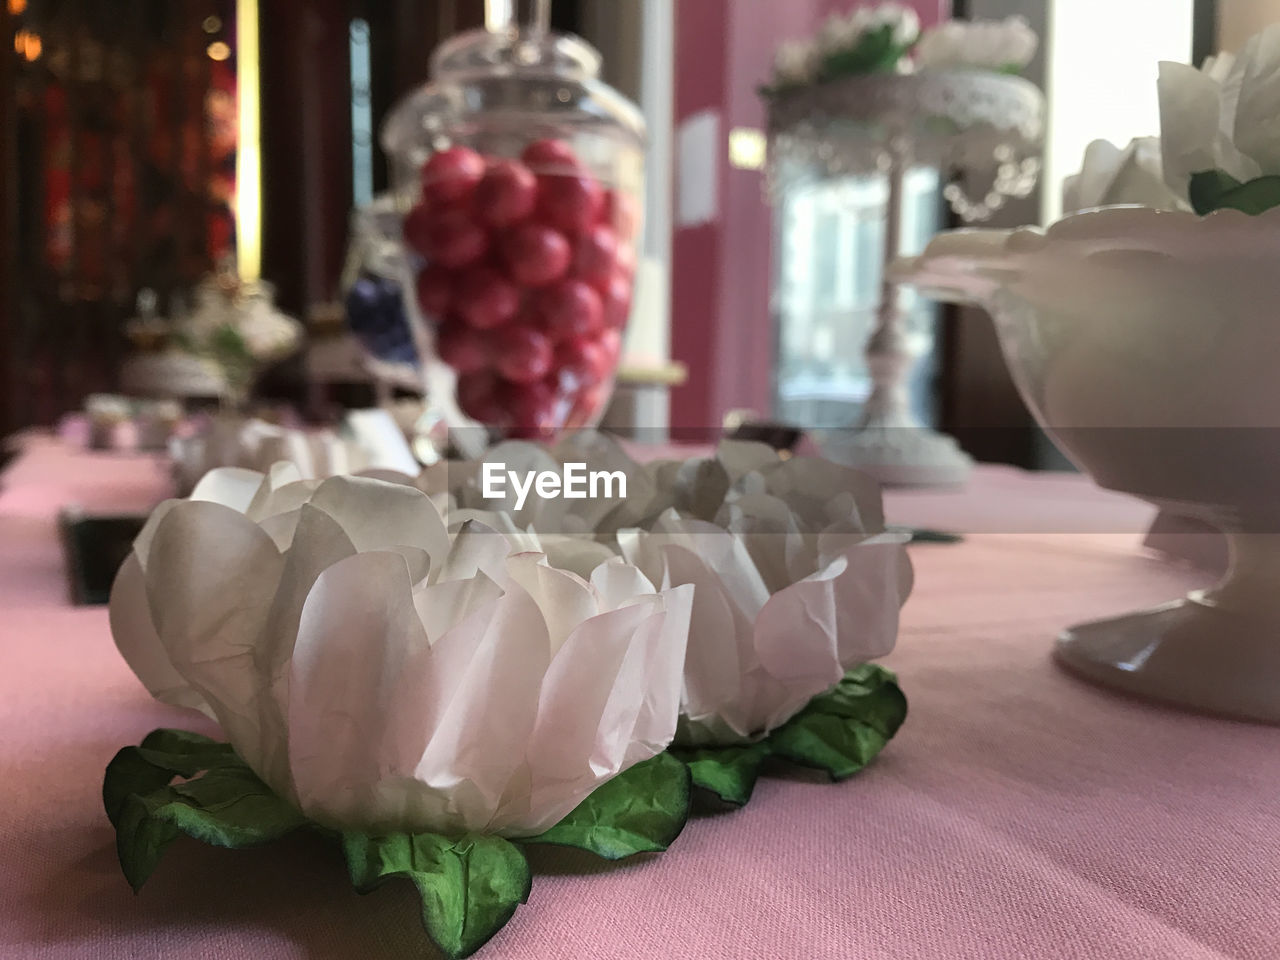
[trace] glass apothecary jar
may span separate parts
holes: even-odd
[[[644,125],[639,108],[599,79],[601,56],[580,38],[549,32],[547,2],[529,3],[530,16],[516,17],[511,3],[491,3],[487,28],[462,34],[441,45],[432,58],[431,81],[396,106],[382,131],[382,143],[393,163],[407,269],[406,297],[424,356],[429,356],[428,390],[453,427],[483,425],[505,437],[552,438],[562,430],[594,425],[609,400],[631,306],[643,188]]]

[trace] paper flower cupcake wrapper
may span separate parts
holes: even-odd
[[[755,743],[697,747],[672,747],[669,752],[688,766],[694,785],[715,794],[721,801],[736,806],[747,804],[765,762],[775,759],[825,771],[837,783],[862,770],[877,756],[905,721],[908,704],[892,672],[871,663],[849,672],[834,689],[813,699],[800,713]]]
[[[136,892],[146,881],[171,843],[182,834],[212,845],[234,849],[261,846],[300,829],[312,829],[341,844],[353,885],[363,894],[397,877],[414,883],[422,903],[422,921],[429,935],[449,957],[468,957],[500,930],[531,893],[532,876],[522,848],[525,843],[551,844],[585,849],[608,860],[665,850],[684,828],[690,806],[690,775],[679,761],[665,753],[635,766],[601,786],[563,820],[541,835],[514,840],[488,834],[384,833],[339,832],[310,821],[270,790],[227,744],[179,730],[157,730],[135,747],[123,748],[108,765],[103,789],[104,807],[117,833],[117,851],[125,876]]]

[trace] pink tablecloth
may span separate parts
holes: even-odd
[[[894,495],[894,519],[963,528],[972,516],[996,530],[1002,516],[1042,517],[1063,534],[974,534],[963,545],[916,547],[917,587],[892,664],[912,700],[908,724],[873,768],[839,787],[796,779],[765,779],[744,811],[694,819],[668,854],[614,867],[559,853],[538,854],[532,898],[480,956],[487,958],[840,958],[844,960],[1194,960],[1280,957],[1280,731],[1186,715],[1113,697],[1062,674],[1049,660],[1049,640],[1065,624],[1175,597],[1199,578],[1139,554],[1137,533],[1150,513],[1074,478],[1040,478],[984,469],[965,494]],[[38,446],[11,472],[0,500],[0,773],[0,956],[18,958],[400,958],[432,956],[411,891],[395,883],[364,899],[350,892],[338,855],[319,841],[301,837],[254,853],[217,851],[182,840],[139,896],[132,896],[119,871],[99,796],[100,774],[114,751],[157,726],[190,724],[186,717],[150,701],[111,647],[104,610],[64,607],[47,520],[59,500],[108,490],[117,507],[159,495],[153,463],[88,460]]]

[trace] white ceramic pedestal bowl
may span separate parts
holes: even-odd
[[[896,277],[947,300],[982,305],[993,315],[1008,365],[1026,402],[1062,451],[1104,487],[1136,495],[1169,510],[1207,520],[1229,533],[1232,546],[1231,570],[1221,584],[1160,608],[1070,628],[1057,640],[1059,662],[1085,677],[1130,693],[1219,714],[1280,724],[1280,209],[1255,217],[1227,210],[1206,217],[1140,208],[1109,208],[1072,215],[1045,231],[960,231],[939,236],[921,256],[896,264]]]

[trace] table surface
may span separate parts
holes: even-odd
[[[481,958],[841,958],[845,960],[1099,960],[1103,958],[1276,958],[1280,953],[1280,736],[1277,730],[1193,716],[1116,697],[1065,675],[1049,660],[1051,638],[1066,625],[1172,599],[1205,577],[1144,555],[1137,546],[1151,510],[1078,479],[983,467],[963,492],[890,494],[890,519],[971,532],[962,544],[913,547],[917,582],[890,665],[899,672],[912,706],[904,729],[869,770],[838,786],[800,777],[763,779],[745,810],[695,817],[668,853],[612,866],[569,851],[535,850],[533,894]],[[74,452],[37,436],[7,473],[0,503],[0,956],[7,958],[399,958],[436,956],[419,925],[415,895],[395,882],[362,899],[350,889],[337,850],[302,835],[258,851],[224,852],[181,839],[137,897],[121,876],[100,798],[101,773],[115,751],[160,726],[193,726],[187,715],[152,702],[113,649],[104,609],[69,608],[53,522],[58,506],[74,501],[99,509],[142,508],[165,495],[165,476],[156,460]]]

